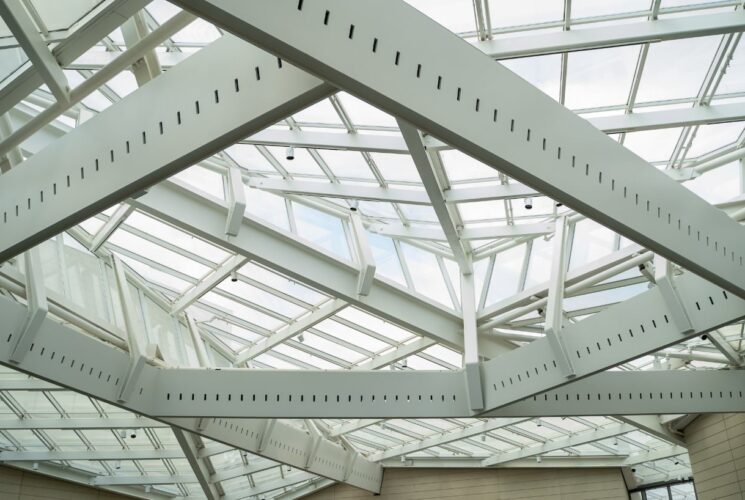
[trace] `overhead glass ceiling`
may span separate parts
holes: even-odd
[[[246,217],[285,233],[292,240],[352,266],[359,261],[349,217],[350,208],[358,209],[374,256],[377,277],[456,315],[460,309],[458,268],[432,205],[404,199],[427,194],[408,152],[294,147],[294,160],[287,160],[286,144],[267,145],[250,137],[173,177],[200,197],[227,200],[229,167],[239,167],[247,200]],[[613,255],[621,265],[643,250],[624,238],[544,196],[468,198],[467,189],[519,185],[505,175],[441,144],[435,154],[437,174],[446,192],[464,194],[449,205],[465,245],[472,251],[479,313],[492,328],[486,333],[514,349],[544,335],[544,317],[540,307],[520,309],[521,315],[504,319],[516,295],[534,289],[545,295],[553,249],[551,233],[490,236],[507,226],[519,231],[565,214],[571,221],[569,271],[592,269]],[[235,254],[137,210],[130,210],[96,253],[89,246],[107,223],[125,210],[116,205],[42,246],[46,286],[88,314],[120,329],[124,327],[106,258],[114,253],[137,279],[142,326],[150,341],[158,343],[168,364],[194,367],[198,361],[183,324],[161,306],[178,300],[211,275],[235,264]],[[498,61],[555,99],[588,119],[742,102],[745,92],[740,33],[519,58]],[[315,326],[240,364],[251,368],[348,370],[358,368],[397,370],[461,370],[462,354],[348,304]],[[736,10],[740,2],[697,0],[571,1],[509,2],[456,0],[410,1],[412,5],[471,43],[566,30],[590,30],[627,23]],[[237,355],[333,300],[329,295],[249,260],[188,306],[216,366],[232,366]],[[481,419],[359,421],[323,420],[317,425],[369,457],[392,456],[413,467],[420,460],[453,458],[472,461],[619,424],[611,417],[531,419],[404,455],[394,455],[396,446],[480,425]],[[743,122],[618,132],[611,136],[662,171],[692,177],[696,168],[744,146]],[[135,441],[113,428],[0,430],[1,449],[18,451],[159,450],[179,449],[169,428],[143,426]],[[395,119],[343,91],[269,128],[324,134],[359,134],[382,139],[400,137]],[[0,419],[106,419],[135,417],[120,409],[55,387],[42,390],[0,390]],[[567,322],[577,321],[648,289],[653,278],[644,266],[630,265],[613,276],[568,294],[564,306]],[[138,88],[133,72],[123,71],[26,141],[21,148],[26,157]],[[701,370],[726,368],[729,360],[706,338],[698,338],[621,365],[617,370]],[[742,208],[745,185],[741,164],[734,160],[682,183],[705,199],[731,212]],[[189,476],[192,470],[184,458],[116,460],[66,460],[59,463],[95,475]],[[61,11],[55,2],[32,1],[43,34],[53,45],[72,35],[83,18],[114,3],[79,0]],[[543,457],[631,456],[671,445],[640,430],[552,452]],[[172,36],[155,50],[164,71],[221,36],[222,31],[200,19]],[[128,48],[118,27],[64,69],[71,86],[79,85]],[[676,479],[691,475],[686,454],[636,465],[635,473],[640,482]],[[266,470],[225,479],[223,490],[236,492],[285,477],[287,468],[274,464]],[[24,124],[54,101],[44,85],[11,110],[12,125]],[[226,473],[263,459],[228,449],[209,457],[215,469]],[[180,11],[164,0],[153,0],[142,13],[151,31]],[[0,55],[0,73],[11,79],[26,58],[8,38]],[[147,489],[171,495],[197,494],[199,486],[189,482],[151,485]],[[721,336],[738,352],[743,339],[743,324],[722,327]],[[0,379],[10,387],[24,376],[6,369]],[[324,188],[331,184],[339,194],[332,196]]]

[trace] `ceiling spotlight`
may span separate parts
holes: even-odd
[[[614,438],[613,444],[614,446],[618,446],[619,442],[618,444],[618,439],[616,438]]]
[[[524,201],[524,205],[525,209],[530,210],[533,208],[533,199],[531,198],[525,198]]]
[[[230,272],[230,278],[231,282],[235,282],[234,283],[238,281],[238,277],[236,269]]]
[[[401,463],[405,463],[406,462],[406,458],[405,455],[402,455],[400,458]]]
[[[295,156],[294,147],[292,146],[288,146],[286,150],[286,159],[289,160],[294,160]]]
[[[482,442],[485,442],[486,440],[486,435],[484,434],[483,433],[480,437]]]
[[[32,469],[36,471],[37,470],[39,469],[39,465],[38,462],[34,462],[32,465]]]
[[[562,207],[563,205],[563,203],[558,201],[555,204],[556,207]]]
[[[539,454],[537,457],[536,455],[536,461],[537,463],[541,463],[542,462],[542,458]]]
[[[135,429],[131,429],[130,432],[130,437],[131,439],[135,439],[137,436],[137,430]]]
[[[126,438],[127,434],[127,433],[126,429],[120,429],[119,432],[119,437],[123,439]]]
[[[676,459],[674,462],[674,466],[675,464],[676,466],[680,464],[679,460]]]
[[[298,341],[302,343],[304,342],[304,334],[302,333],[301,332],[298,336]]]
[[[543,426],[542,425],[542,421],[539,419],[536,420],[536,425],[539,427]]]
[[[403,359],[401,362],[401,364],[402,368],[406,368],[408,367],[408,363],[407,359]]]
[[[120,460],[116,460],[114,463],[114,469],[116,470],[120,470],[121,468],[121,462]]]

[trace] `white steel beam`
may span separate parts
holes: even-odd
[[[227,278],[230,274],[238,269],[248,262],[248,258],[239,255],[228,257],[219,267],[203,278],[194,286],[185,292],[175,300],[171,309],[171,314],[177,314],[185,310],[191,305]],[[243,215],[241,212],[241,219]]]
[[[24,470],[34,474],[39,474],[72,483],[85,485],[88,486],[93,476],[89,473],[63,465],[52,462],[42,462],[33,464],[28,462],[4,462],[5,465],[21,470]],[[101,489],[129,497],[147,500],[155,500],[157,499],[168,500],[172,499],[172,495],[155,490],[153,490],[148,493],[142,488],[137,485],[127,486],[112,486],[100,486]]]
[[[482,461],[482,466],[492,466],[501,464],[515,460],[541,455],[566,448],[578,446],[613,437],[622,435],[637,429],[633,425],[625,424],[616,424],[603,428],[580,432],[567,437],[549,440],[542,444],[534,446],[528,446],[517,451],[497,454]]]
[[[118,475],[116,476],[96,476],[91,478],[90,485],[94,486],[129,485],[157,485],[187,483],[197,483],[196,477],[192,475]]]
[[[332,316],[347,306],[346,302],[338,299],[332,299],[308,314],[285,326],[267,338],[237,353],[233,365],[238,366],[270,350],[276,346],[297,335],[305,331]]]
[[[726,358],[729,364],[736,367],[743,367],[743,357],[724,337],[718,330],[714,330],[706,334],[709,340]]]
[[[118,417],[106,418],[102,417],[92,418],[86,417],[84,418],[36,418],[14,419],[6,418],[0,419],[0,428],[6,430],[31,430],[54,429],[126,429],[149,428],[164,428],[168,425],[147,418],[125,417]],[[4,390],[27,390],[20,384]],[[33,382],[47,383],[32,378]],[[52,386],[54,390],[61,390],[56,386]]]
[[[613,417],[623,422],[633,425],[640,430],[649,434],[657,438],[679,447],[686,447],[685,441],[682,435],[673,433],[669,428],[661,423],[658,415],[639,415],[635,416],[617,416]]]
[[[26,9],[21,0],[6,0],[0,3],[0,15],[17,40],[47,86],[56,99],[61,102],[67,102],[69,98],[70,87],[64,72],[43,39],[31,16]]]
[[[34,247],[24,254],[27,305],[28,311],[26,319],[13,344],[13,349],[10,355],[10,360],[15,363],[21,362],[33,344],[36,336],[49,310],[39,247]]]
[[[612,116],[591,116],[586,119],[597,128],[606,133],[623,133],[708,124],[733,122],[745,120],[745,104],[741,103],[702,105],[687,108],[653,111],[644,111]],[[363,132],[348,134],[299,130],[266,129],[241,141],[246,144],[304,147],[319,149],[337,149],[355,151],[367,151],[397,154],[409,154],[405,142],[401,136],[391,134],[380,135]],[[425,145],[432,150],[448,150],[452,147],[428,135],[425,139]],[[304,184],[315,185],[304,181],[287,181],[289,191],[296,189],[303,195]],[[395,189],[388,189],[389,197],[402,196],[401,201],[412,203],[406,193],[400,193]],[[266,187],[271,190],[275,185],[273,179],[260,179],[260,183],[266,181]],[[521,185],[527,196],[533,189]],[[448,192],[445,197],[449,202],[454,193]],[[469,188],[453,188],[466,193]],[[335,192],[330,188],[328,196],[334,196]],[[278,180],[276,186],[283,186]],[[307,194],[314,194],[312,188]],[[420,198],[413,197],[416,202]],[[498,185],[492,188],[498,190]]]
[[[230,370],[160,369],[147,365],[139,381],[144,391],[136,390],[126,408],[213,439],[256,453],[263,425],[261,420],[233,420],[237,417],[351,418],[460,417],[473,415],[468,405],[462,372],[349,372]],[[745,371],[709,371],[605,372],[482,414],[486,417],[567,416],[576,415],[621,415],[729,412],[745,410],[745,395],[742,390]],[[114,401],[129,365],[127,355],[75,330],[47,319],[39,333],[37,345],[24,362],[15,368],[107,401]],[[23,320],[25,307],[0,298],[0,311],[8,324],[18,324]],[[281,441],[276,448],[270,447],[261,455],[302,468],[298,456],[285,450]],[[312,437],[301,431],[297,432],[283,427],[278,436],[292,436],[307,444]],[[7,365],[8,347],[4,343],[0,347],[0,362]],[[196,418],[167,418],[166,414],[210,418],[199,425]],[[86,361],[80,361],[80,353],[88,353]],[[18,380],[19,387],[28,387],[24,380]],[[310,469],[325,476],[324,469]],[[49,363],[49,359],[66,361]],[[347,457],[341,449],[339,456]]]
[[[595,28],[587,28],[513,37],[501,37],[491,40],[475,41],[474,45],[487,54],[498,59],[532,56],[570,51],[584,50],[663,41],[738,32],[745,28],[745,16],[741,10],[719,14],[708,14],[679,18],[675,17],[658,20],[626,23]]]
[[[129,18],[148,4],[151,0],[115,0],[108,2],[102,2],[95,8],[90,16],[71,34],[57,45],[52,51],[55,58],[61,66],[65,67],[85,53],[93,46],[123,23]],[[0,90],[0,114],[4,114],[19,102],[44,83],[38,68],[29,62],[21,67]]]
[[[139,209],[228,250],[261,263],[280,273],[347,302],[378,317],[457,349],[463,348],[462,321],[456,313],[421,296],[416,296],[402,287],[377,276],[369,295],[363,298],[357,294],[359,271],[357,266],[299,240],[289,233],[244,217],[243,225],[237,237],[226,238],[223,229],[227,208],[222,200],[214,199],[205,193],[195,194],[193,189],[184,187],[173,179],[151,188],[148,194],[134,201]],[[485,357],[492,358],[505,350],[493,342],[481,340],[480,350]]]
[[[358,296],[368,296],[373,285],[376,269],[375,261],[371,246],[360,215],[356,208],[353,208],[350,213],[350,224],[357,257],[359,264],[359,275],[357,289]]]
[[[229,205],[229,209],[226,224],[225,233],[229,236],[236,236],[241,224],[246,208],[246,200],[243,182],[239,167],[232,165],[228,169],[228,182],[227,197]]]
[[[484,403],[481,370],[481,361],[478,348],[478,333],[476,321],[476,309],[475,286],[473,273],[460,272],[461,308],[463,318],[464,344],[463,364],[465,371],[466,387],[469,405],[472,410],[478,411],[484,408]]]
[[[48,461],[109,460],[151,460],[174,459],[184,459],[184,454],[180,448],[161,448],[159,449],[126,449],[113,450],[101,449],[77,451],[79,450],[57,451],[10,451],[6,450],[0,451],[0,461],[29,461],[33,462]]]
[[[510,419],[493,419],[474,424],[456,431],[444,432],[435,436],[429,436],[423,439],[403,444],[399,446],[393,447],[381,452],[370,454],[369,459],[376,461],[381,461],[402,456],[410,455],[429,448],[443,445],[476,436],[523,422],[528,418],[512,418]]]
[[[207,462],[210,458],[200,458],[197,453],[197,447],[195,441],[195,437],[190,433],[174,427],[172,431],[181,448],[183,454],[186,458],[193,471],[195,476],[201,487],[203,492],[208,500],[217,500],[222,496],[216,484],[212,481],[210,469]]]
[[[273,52],[465,152],[661,254],[739,296],[745,297],[745,257],[741,243],[745,230],[734,221],[559,104],[500,65],[490,64],[487,57],[411,6],[392,0],[381,6],[330,0],[310,3],[278,2],[258,10],[252,1],[181,0],[177,2],[222,27]],[[496,85],[502,90],[498,93],[492,92]]]
[[[123,202],[96,233],[92,238],[89,250],[94,253],[100,249],[100,248],[117,228],[119,227],[134,210],[134,208],[130,203]]]
[[[455,230],[461,240],[477,240],[546,235],[554,231],[554,223],[536,223],[528,224],[493,226],[471,228],[467,227]],[[370,224],[369,230],[374,233],[400,239],[447,241],[448,237],[446,232],[438,226],[405,226],[401,224],[389,223]]]
[[[444,201],[443,189],[439,180],[429,152],[424,144],[421,132],[405,121],[398,118],[397,122],[423,184],[444,234],[445,238],[462,273],[472,273],[472,264],[470,248],[460,238],[460,232],[454,214]]]
[[[32,245],[127,197],[262,128],[330,94],[332,89],[317,79],[306,75],[288,64],[278,67],[277,59],[232,37],[223,37],[168,72],[89,120],[5,175],[0,183],[5,194],[0,205],[0,261],[4,261]],[[245,61],[238,71],[231,64],[236,60]],[[206,66],[215,68],[208,75],[203,71]]]
[[[699,335],[738,320],[745,315],[745,305],[742,300],[691,273],[675,277],[674,288],[681,307],[690,314],[691,329],[683,329],[675,323],[674,311],[659,286],[606,309],[582,321],[566,326],[564,330],[565,349],[569,355],[578,378],[595,373],[680,342],[695,335]],[[566,379],[559,368],[557,358],[548,339],[540,339],[500,357],[498,365],[492,360],[485,363],[483,370],[485,380],[487,408],[496,408],[565,383]]]
[[[553,250],[546,309],[545,326],[545,336],[549,341],[555,357],[564,376],[571,378],[575,376],[573,365],[567,352],[563,336],[563,303],[566,272],[568,264],[567,235],[568,230],[566,217],[562,216],[556,220],[556,230],[554,234],[554,245]]]

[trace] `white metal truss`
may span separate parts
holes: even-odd
[[[635,467],[646,478],[669,478],[688,469],[685,444],[677,431],[697,413],[744,411],[742,344],[745,340],[742,260],[745,131],[722,148],[700,148],[712,126],[745,120],[744,92],[725,90],[745,19],[740,2],[664,7],[657,1],[646,11],[578,18],[570,0],[557,21],[493,28],[488,2],[473,2],[475,32],[452,33],[402,2],[386,0],[383,7],[331,0],[286,0],[269,5],[235,1],[173,0],[185,10],[164,21],[147,0],[105,0],[64,30],[48,31],[43,15],[15,0],[0,10],[29,60],[7,76],[1,89],[0,315],[6,330],[0,337],[0,364],[40,378],[0,373],[0,460],[13,466],[141,497],[297,498],[342,481],[377,493],[385,467]],[[636,67],[623,103],[566,111],[576,51],[638,45]],[[720,41],[696,95],[654,101],[642,97],[657,46],[715,36]],[[525,62],[508,60],[538,54],[559,62],[556,102],[506,70]],[[653,131],[678,135],[671,156],[649,164],[620,146]],[[730,170],[739,161],[739,196],[712,205],[687,192]],[[84,419],[61,402],[70,388],[86,395],[95,413]],[[193,41],[182,31],[198,14],[219,41]],[[29,397],[49,402],[60,418],[37,418],[23,403]],[[97,447],[85,432],[90,429],[113,434],[122,448]],[[146,434],[154,449],[129,446],[126,429]],[[598,237],[586,215],[615,232],[610,245]],[[74,434],[83,446],[72,451],[50,436]],[[135,413],[111,417],[101,400]],[[22,432],[39,441],[32,449],[16,437]],[[128,71],[142,88],[129,93]],[[0,50],[17,50],[10,41],[0,41]],[[501,282],[506,266],[517,275]],[[33,247],[65,228],[66,234]],[[163,179],[195,164],[173,180]]]
[[[384,109],[572,207],[698,273],[734,293],[745,297],[745,258],[736,242],[743,237],[743,229],[731,219],[655,170],[640,159],[504,68],[484,63],[485,56],[452,37],[448,31],[401,2],[390,1],[382,8],[331,1],[306,5],[281,1],[256,13],[250,2],[220,2],[188,0],[179,3],[217,24],[284,57],[307,70]],[[427,38],[426,47],[403,35],[412,30]],[[687,221],[685,213],[699,213],[696,220]],[[458,61],[458,65],[443,66],[443,60]],[[497,96],[491,91],[497,83],[502,91]],[[331,53],[327,49],[330,45],[339,48]]]

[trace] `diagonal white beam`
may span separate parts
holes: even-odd
[[[212,482],[210,469],[207,463],[208,458],[202,458],[198,457],[195,437],[190,433],[174,427],[172,431],[181,448],[183,454],[186,458],[205,495],[208,500],[216,500],[222,496],[216,485]]]
[[[532,56],[570,51],[584,50],[627,45],[705,36],[743,31],[745,24],[745,17],[741,10],[729,13],[697,15],[690,18],[667,18],[660,20],[635,22],[599,27],[584,27],[580,30],[568,30],[542,34],[507,37],[501,37],[491,40],[477,41],[473,44],[487,54],[498,59]]]
[[[174,459],[181,459],[185,456],[181,449],[174,448],[166,449],[155,449],[108,450],[102,449],[78,451],[9,451],[5,450],[0,452],[0,461],[31,461],[35,462],[42,461],[93,460],[151,460]]]
[[[685,441],[681,435],[674,434],[670,429],[661,423],[658,415],[638,415],[636,416],[617,416],[613,417],[623,422],[633,425],[639,429],[659,439],[680,447],[685,447]]]
[[[734,349],[734,348],[719,331],[715,330],[708,333],[707,336],[710,341],[726,358],[730,365],[737,367],[742,367],[744,362],[741,354]]]
[[[0,261],[4,261],[26,248],[149,186],[154,183],[330,94],[333,89],[287,64],[279,69],[276,58],[232,37],[223,37],[160,77],[132,93],[120,102],[92,118],[5,175],[0,183],[5,194],[0,205]],[[238,71],[230,63],[236,59],[245,62]],[[215,70],[206,74],[203,67],[212,66]]]
[[[456,313],[420,296],[415,296],[400,286],[379,277],[375,278],[373,286],[368,296],[360,297],[357,293],[359,270],[357,266],[298,240],[291,234],[244,217],[243,224],[237,237],[226,238],[224,234],[224,219],[227,209],[223,201],[211,198],[206,194],[196,195],[193,190],[171,180],[150,189],[149,193],[134,201],[139,209],[233,252],[261,263],[276,271],[353,305],[374,315],[444,344],[459,349],[463,346],[461,321]],[[492,358],[505,350],[493,342],[482,340],[480,348],[485,357]]]
[[[195,286],[185,292],[175,300],[171,310],[171,314],[177,314],[185,310],[191,305],[227,278],[230,274],[238,269],[248,262],[248,258],[239,255],[228,257],[219,267],[200,280]]]
[[[274,347],[320,323],[346,307],[347,303],[338,299],[332,299],[308,314],[287,325],[267,338],[237,353],[233,365],[238,366],[270,350]]]
[[[431,158],[424,144],[421,132],[405,121],[398,118],[397,122],[431,203],[432,207],[436,214],[445,237],[462,273],[472,273],[470,250],[466,244],[460,239],[460,229],[456,224],[454,217],[444,200],[443,191],[440,181],[437,177]]]
[[[471,228],[466,227],[456,231],[459,236],[460,240],[478,240],[504,238],[513,238],[527,236],[534,236],[550,234],[554,231],[554,223],[536,223],[532,224],[525,224],[481,227]],[[448,241],[447,233],[438,227],[428,226],[406,226],[394,223],[380,223],[369,226],[370,232],[400,239],[428,240],[437,241]]]
[[[192,475],[122,475],[120,476],[98,476],[91,478],[90,485],[95,486],[126,485],[159,485],[185,483],[197,483],[196,477]]]
[[[134,207],[126,202],[121,204],[101,228],[96,233],[93,237],[89,249],[90,251],[95,253],[106,241],[111,235],[126,219],[134,211]]]
[[[201,0],[182,0],[178,3],[234,33],[267,48],[332,83],[460,149],[479,160],[535,188],[738,295],[745,298],[745,255],[741,243],[745,230],[734,221],[559,104],[500,65],[490,64],[488,58],[406,3],[389,0],[381,6],[331,0],[309,3],[279,2],[257,12],[253,2]],[[340,50],[328,51],[330,45]]]
[[[371,454],[369,458],[375,461],[379,461],[411,454],[436,446],[443,445],[464,439],[476,436],[523,422],[529,419],[525,418],[514,418],[510,419],[495,419],[489,420],[472,425],[456,431],[452,431],[428,437],[398,446],[390,448],[382,452]]]
[[[564,438],[554,439],[547,441],[540,445],[526,447],[514,452],[501,453],[485,459],[481,462],[483,466],[490,466],[497,465],[512,461],[544,454],[570,447],[573,447],[625,434],[635,430],[634,426],[627,424],[616,424],[603,428],[580,432]]]
[[[55,419],[51,418],[11,419],[6,418],[0,419],[0,428],[7,430],[76,429],[126,429],[149,428],[159,428],[168,427],[164,424],[147,418],[124,417],[118,418],[101,418],[73,418]],[[23,385],[20,384],[12,388],[2,390],[25,390]],[[46,385],[46,383],[38,380],[32,379],[33,382],[39,382]],[[55,390],[60,390],[59,387],[49,385]]]
[[[287,194],[373,201],[382,201],[420,205],[430,205],[430,200],[426,191],[362,185],[326,183],[308,181],[262,178],[253,178],[248,182],[251,187],[271,192]],[[537,191],[517,183],[478,187],[453,187],[442,194],[443,199],[449,203],[465,203],[481,201],[521,198],[540,195]],[[312,134],[312,132],[297,132],[301,134]],[[270,129],[270,133],[279,132]]]
[[[673,458],[687,453],[687,449],[682,446],[676,445],[660,449],[636,453],[629,455],[624,461],[622,465],[628,467],[641,464],[647,462],[651,462],[668,458]]]
[[[21,0],[4,0],[0,5],[0,14],[29,59],[33,64],[44,82],[58,101],[64,102],[68,101],[70,89],[68,81],[59,64],[46,44]]]
[[[620,133],[709,124],[733,122],[745,120],[745,103],[732,103],[653,111],[641,111],[628,114],[598,117],[594,116],[587,117],[588,121],[596,127],[606,133]],[[319,149],[338,149],[354,151],[367,151],[397,154],[409,154],[402,136],[391,134],[380,135],[363,132],[348,134],[302,130],[266,129],[243,140],[247,144],[305,147]],[[431,136],[426,136],[424,140],[428,149],[441,151],[453,148]],[[288,181],[290,191],[296,188],[302,193],[304,181]],[[390,189],[391,196],[402,196],[402,203],[409,199],[404,192],[400,194],[394,189]],[[273,179],[262,179],[268,188],[273,187]],[[445,197],[449,200],[454,193],[448,192]],[[453,188],[461,191],[468,192],[468,188]],[[522,189],[534,191],[524,185]],[[330,189],[330,196],[334,196],[334,191]]]

